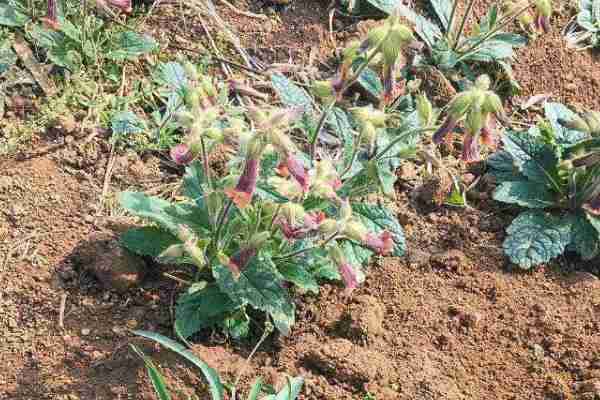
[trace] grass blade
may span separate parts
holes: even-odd
[[[165,382],[164,378],[160,372],[149,357],[145,355],[142,351],[135,346],[130,344],[131,349],[143,360],[150,379],[157,395],[159,400],[171,400],[171,397]]]

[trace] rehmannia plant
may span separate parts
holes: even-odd
[[[202,75],[190,64],[179,68],[186,71],[176,94],[183,105],[174,118],[186,135],[185,141],[171,149],[172,160],[185,168],[181,198],[171,201],[135,192],[123,192],[119,202],[129,213],[150,221],[150,225],[129,230],[121,238],[123,246],[138,254],[151,257],[159,262],[193,265],[194,269],[190,286],[177,301],[175,331],[183,337],[189,337],[204,327],[217,326],[233,337],[247,336],[252,309],[264,312],[282,334],[288,334],[294,322],[295,305],[291,297],[292,291],[317,293],[322,280],[341,280],[348,294],[365,280],[365,268],[373,255],[403,256],[405,248],[403,231],[395,217],[378,196],[374,202],[368,195],[378,193],[393,195],[396,169],[402,158],[414,154],[417,135],[433,128],[422,126],[421,119],[432,121],[426,99],[421,97],[419,111],[412,108],[406,111],[386,110],[362,103],[343,108],[348,102],[342,95],[370,65],[390,66],[411,41],[412,32],[391,18],[386,25],[387,31],[371,35],[356,52],[359,58],[342,65],[334,79],[319,83],[329,93],[328,102],[318,118],[317,106],[309,95],[282,75],[274,74],[271,81],[284,106],[256,105],[234,108],[229,100],[232,87]],[[224,144],[234,147],[236,153],[228,163],[225,174],[218,174],[210,167],[209,154]],[[338,145],[320,139],[326,129],[337,139]]]
[[[547,262],[567,251],[574,251],[587,261],[600,254],[600,112],[586,112],[579,116],[559,103],[546,103],[545,108],[546,120],[531,128],[526,133],[508,132],[502,137],[504,148],[490,157],[488,163],[499,184],[493,195],[495,200],[525,208],[512,222],[508,228],[503,247],[510,260],[525,269]]]

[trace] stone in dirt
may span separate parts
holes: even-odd
[[[355,298],[349,309],[350,324],[349,328],[351,334],[363,337],[369,337],[377,335],[381,335],[384,331],[383,323],[385,314],[385,309],[378,299],[369,295],[362,295]]]
[[[117,236],[110,232],[92,233],[86,243],[78,249],[76,260],[83,268],[95,276],[102,284],[107,289],[113,289],[119,292],[124,292],[138,285],[142,281],[146,266],[144,260],[122,248],[119,243]]]
[[[434,268],[438,268],[443,269],[454,272],[461,273],[465,272],[470,269],[470,261],[466,255],[461,251],[457,249],[453,249],[439,253],[433,255],[430,260],[431,264]]]

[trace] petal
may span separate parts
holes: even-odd
[[[359,282],[358,277],[354,268],[351,264],[347,263],[343,263],[337,268],[341,276],[347,291],[350,292],[358,287]]]
[[[303,191],[307,191],[309,187],[309,175],[307,170],[304,166],[300,159],[294,154],[287,155],[286,166],[289,172],[296,180],[302,187]]]
[[[387,255],[393,251],[394,243],[391,233],[387,231],[383,231],[382,233],[378,235],[371,232],[367,234],[364,242],[367,246],[371,248],[376,252],[381,255]]]
[[[476,162],[481,161],[479,146],[479,140],[478,136],[474,136],[469,134],[465,134],[464,137],[463,145],[462,160],[467,163],[472,163]]]
[[[498,144],[498,136],[495,131],[495,121],[491,116],[487,122],[482,128],[481,135],[481,139],[482,143],[491,148],[496,148]]]

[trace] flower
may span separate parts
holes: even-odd
[[[540,30],[546,33],[550,31],[550,18],[552,14],[552,4],[551,0],[536,0],[535,3],[536,14],[534,23],[537,30],[540,31]]]
[[[451,132],[455,130],[457,123],[458,125],[458,120],[450,116],[448,116],[442,125],[434,134],[432,139],[435,144],[441,144]]]
[[[480,151],[479,146],[479,135],[473,135],[469,133],[465,133],[463,141],[463,145],[462,160],[467,163],[472,163],[476,162],[481,161]]]
[[[107,0],[108,4],[115,7],[119,9],[123,12],[127,14],[131,13],[132,11],[132,1],[130,0]]]
[[[235,188],[231,188],[225,189],[225,194],[240,208],[246,208],[250,203],[256,187],[260,168],[260,160],[253,158],[246,159],[244,170],[241,175]]]
[[[281,212],[282,216],[276,221],[280,227],[282,232],[287,239],[296,239],[304,237],[314,231],[318,230],[321,222],[325,220],[325,215],[322,211],[306,212],[301,205],[293,203],[287,203],[282,207]]]
[[[170,149],[170,154],[171,158],[176,164],[181,165],[187,165],[192,162],[196,155],[187,144],[179,144]]]
[[[336,265],[340,274],[345,287],[345,292],[349,294],[358,287],[362,279],[361,275],[359,273],[359,268],[354,266],[349,262],[341,249],[337,245],[333,245],[329,251],[329,255]]]
[[[307,192],[309,187],[309,177],[308,170],[304,166],[302,162],[296,154],[290,153],[292,154],[288,154],[285,162],[285,166],[287,170],[295,179],[299,183],[302,188],[304,192]]]
[[[58,7],[57,0],[47,0],[47,14],[43,21],[46,25],[52,29],[56,30],[60,29],[60,25],[58,19]]]
[[[391,233],[387,231],[384,231],[379,234],[376,234],[371,232],[367,233],[364,242],[367,246],[374,250],[377,254],[384,255],[389,254],[393,251],[394,245],[393,237]]]

